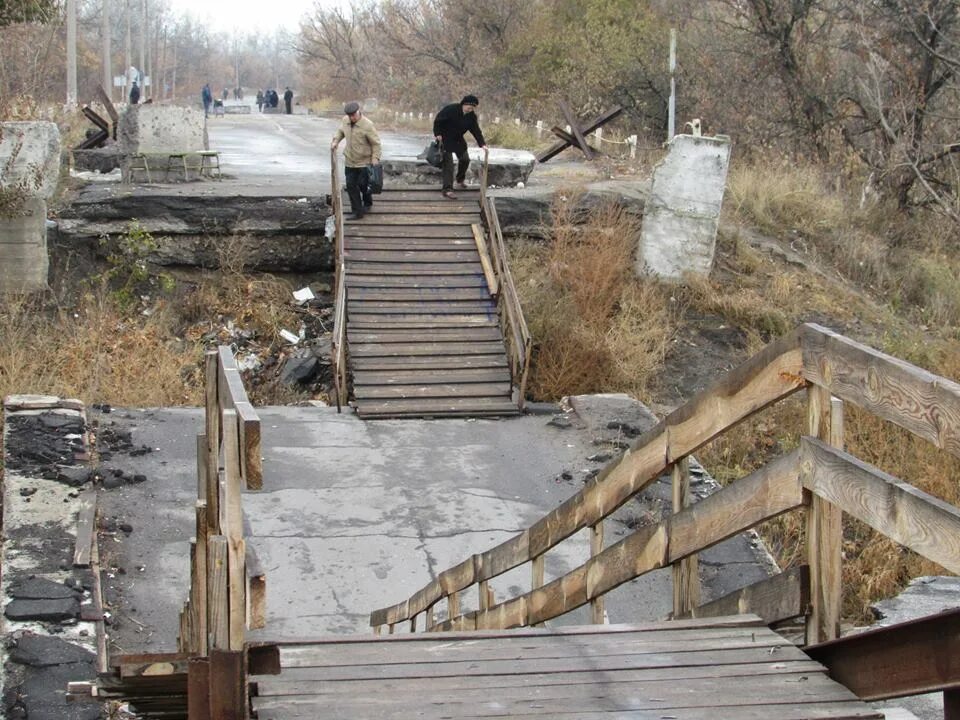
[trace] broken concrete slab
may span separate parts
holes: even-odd
[[[635,262],[635,269],[638,275],[650,274],[669,279],[679,279],[688,272],[706,276],[712,267],[717,233],[731,150],[730,139],[724,136],[714,137],[679,135],[671,140],[669,153],[654,170],[651,192],[646,206],[640,241]]]
[[[13,638],[8,658],[12,662],[33,667],[46,667],[80,662],[93,663],[95,659],[95,655],[87,649],[75,645],[57,637],[40,635],[30,632],[25,632]]]
[[[4,206],[13,199],[10,194],[18,194],[25,197],[47,200],[53,196],[58,185],[60,162],[60,134],[57,124],[49,122],[2,122],[0,126],[0,216],[9,216]]]
[[[520,150],[510,150],[494,148],[490,150],[490,158],[487,181],[489,186],[512,187],[521,182],[526,182],[534,168],[536,161],[532,153]],[[382,161],[385,176],[392,182],[416,185],[435,185],[439,188],[441,184],[441,169],[429,165],[426,161],[413,156],[391,155]],[[470,148],[468,152],[471,160],[466,176],[468,184],[478,185],[482,174],[483,158],[483,151],[478,148]]]
[[[205,119],[203,113],[192,108],[172,105],[144,104],[129,106],[120,118],[117,138],[122,153],[126,158],[134,154],[192,152],[208,149]]]
[[[42,577],[32,577],[11,584],[7,590],[8,594],[15,599],[53,600],[64,599],[74,599],[79,597],[79,592],[61,582],[56,582]]]
[[[47,246],[46,201],[38,198],[26,198],[17,201],[16,215],[4,218],[2,207],[4,201],[0,198],[0,293],[25,293],[41,291],[47,287],[49,267]]]
[[[56,622],[79,618],[80,610],[80,603],[76,597],[62,599],[46,600],[13,599],[4,607],[4,616],[10,621],[35,621]]]

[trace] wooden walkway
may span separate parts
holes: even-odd
[[[675,719],[680,720],[791,720],[883,717],[827,676],[824,668],[750,615],[705,620],[676,621],[639,626],[595,626],[466,633],[421,633],[390,636],[383,638],[348,636],[280,646],[280,675],[251,677],[257,688],[251,702],[259,720],[320,720],[328,718],[391,720],[457,718],[561,718],[565,720]]]
[[[361,220],[345,219],[344,254],[346,272],[348,361],[353,380],[353,397],[358,413],[365,418],[444,416],[498,416],[518,413],[517,405],[512,399],[511,376],[495,301],[488,286],[474,228],[481,223],[478,191],[461,191],[456,202],[442,198],[437,189],[389,189],[375,197],[373,209]]]

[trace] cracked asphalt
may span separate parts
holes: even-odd
[[[267,627],[251,637],[275,640],[369,631],[369,612],[403,600],[429,582],[436,573],[510,538],[577,491],[586,475],[601,465],[586,458],[598,453],[597,439],[613,439],[619,432],[606,428],[612,420],[647,426],[654,421],[642,405],[623,396],[577,397],[569,428],[551,425],[552,410],[504,420],[403,420],[367,421],[331,408],[275,407],[257,409],[262,419],[264,490],[243,496],[252,544],[267,574]],[[101,515],[131,524],[134,532],[102,536],[107,598],[114,616],[110,640],[125,653],[174,650],[179,611],[186,597],[189,574],[189,540],[193,532],[195,495],[195,435],[202,430],[202,410],[201,409],[116,410],[100,422],[113,420],[131,429],[134,442],[155,448],[153,453],[125,460],[127,471],[145,474],[148,481],[101,493]],[[705,595],[714,597],[766,576],[762,558],[746,537],[738,537],[709,551],[704,558]],[[670,611],[672,592],[668,570],[654,572],[618,588],[608,596],[607,608],[611,623],[660,619]],[[640,503],[630,503],[606,524],[606,545],[619,541],[638,518],[657,513],[669,496],[669,485],[657,482]],[[547,580],[573,569],[589,558],[589,539],[584,531],[546,555]],[[526,564],[490,582],[499,601],[530,589],[530,568]],[[590,622],[585,608],[554,622],[566,624]],[[462,606],[468,610],[477,607],[476,591],[462,593]]]

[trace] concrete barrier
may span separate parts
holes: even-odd
[[[669,279],[679,279],[686,271],[707,276],[713,264],[717,232],[731,149],[729,138],[677,135],[671,142],[669,154],[654,170],[651,192],[646,204],[635,268],[638,275],[652,274]]]
[[[48,262],[46,228],[47,201],[56,191],[60,165],[60,135],[56,124],[47,122],[14,122],[0,124],[0,293],[37,291],[47,287]]]
[[[118,141],[124,155],[199,151],[208,149],[205,119],[203,113],[195,109],[168,105],[149,104],[128,107],[121,117],[118,130]]]
[[[537,161],[531,152],[520,150],[497,149],[490,149],[490,161],[487,184],[499,187],[513,187],[519,182],[526,183]],[[441,184],[441,170],[430,165],[424,160],[415,157],[392,156],[382,161],[385,176],[405,184],[422,185],[435,185],[439,188]],[[476,185],[479,181],[483,165],[483,151],[478,148],[469,148],[470,163],[466,177],[467,183]]]

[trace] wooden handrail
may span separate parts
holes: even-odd
[[[346,271],[344,257],[344,223],[342,189],[337,151],[331,148],[331,200],[335,229],[334,245],[335,249],[335,310],[333,334],[331,348],[331,358],[334,377],[334,388],[338,412],[342,412],[342,407],[348,403],[348,374],[346,329],[347,321],[347,304]]]
[[[485,149],[481,175],[480,196],[481,209],[487,232],[486,240],[492,260],[492,268],[497,280],[495,293],[509,351],[512,382],[517,391],[518,406],[523,409],[525,402],[525,393],[529,370],[532,339],[527,326],[511,272],[494,199],[488,196],[487,191],[489,172],[489,150]]]
[[[831,608],[840,606],[830,575],[839,569],[839,548],[824,539],[836,529],[825,524],[832,508],[853,515],[888,537],[955,572],[960,572],[960,510],[852,457],[842,450],[842,401],[829,393],[872,411],[955,455],[960,452],[960,385],[859,344],[816,325],[804,325],[770,345],[660,422],[571,498],[513,538],[440,573],[436,579],[403,602],[370,613],[374,630],[409,620],[415,629],[418,614],[427,613],[427,630],[507,628],[541,623],[589,602],[593,603],[611,589],[652,569],[679,562],[724,539],[780,513],[810,503],[806,514],[819,520],[808,527],[807,543],[820,554],[811,556],[811,567],[785,574],[785,582],[764,581],[710,605],[727,612],[748,598],[754,605],[770,601],[770,613],[751,611],[777,620],[811,612],[817,624],[807,638],[823,637],[838,620]],[[565,575],[543,585],[543,555],[581,529],[591,527],[602,538],[602,520],[667,470],[684,462],[696,450],[746,418],[806,387],[811,404],[807,432],[820,435],[802,437],[799,449],[691,506],[680,508],[656,525],[641,528],[614,546],[593,548],[591,559]],[[488,580],[531,561],[534,581],[530,592],[496,604],[483,597]],[[478,582],[481,587],[481,610],[461,615],[458,594]],[[441,623],[431,622],[435,604],[448,599],[448,618]],[[790,603],[771,596],[771,588],[790,590]],[[709,607],[676,611],[702,617]]]

